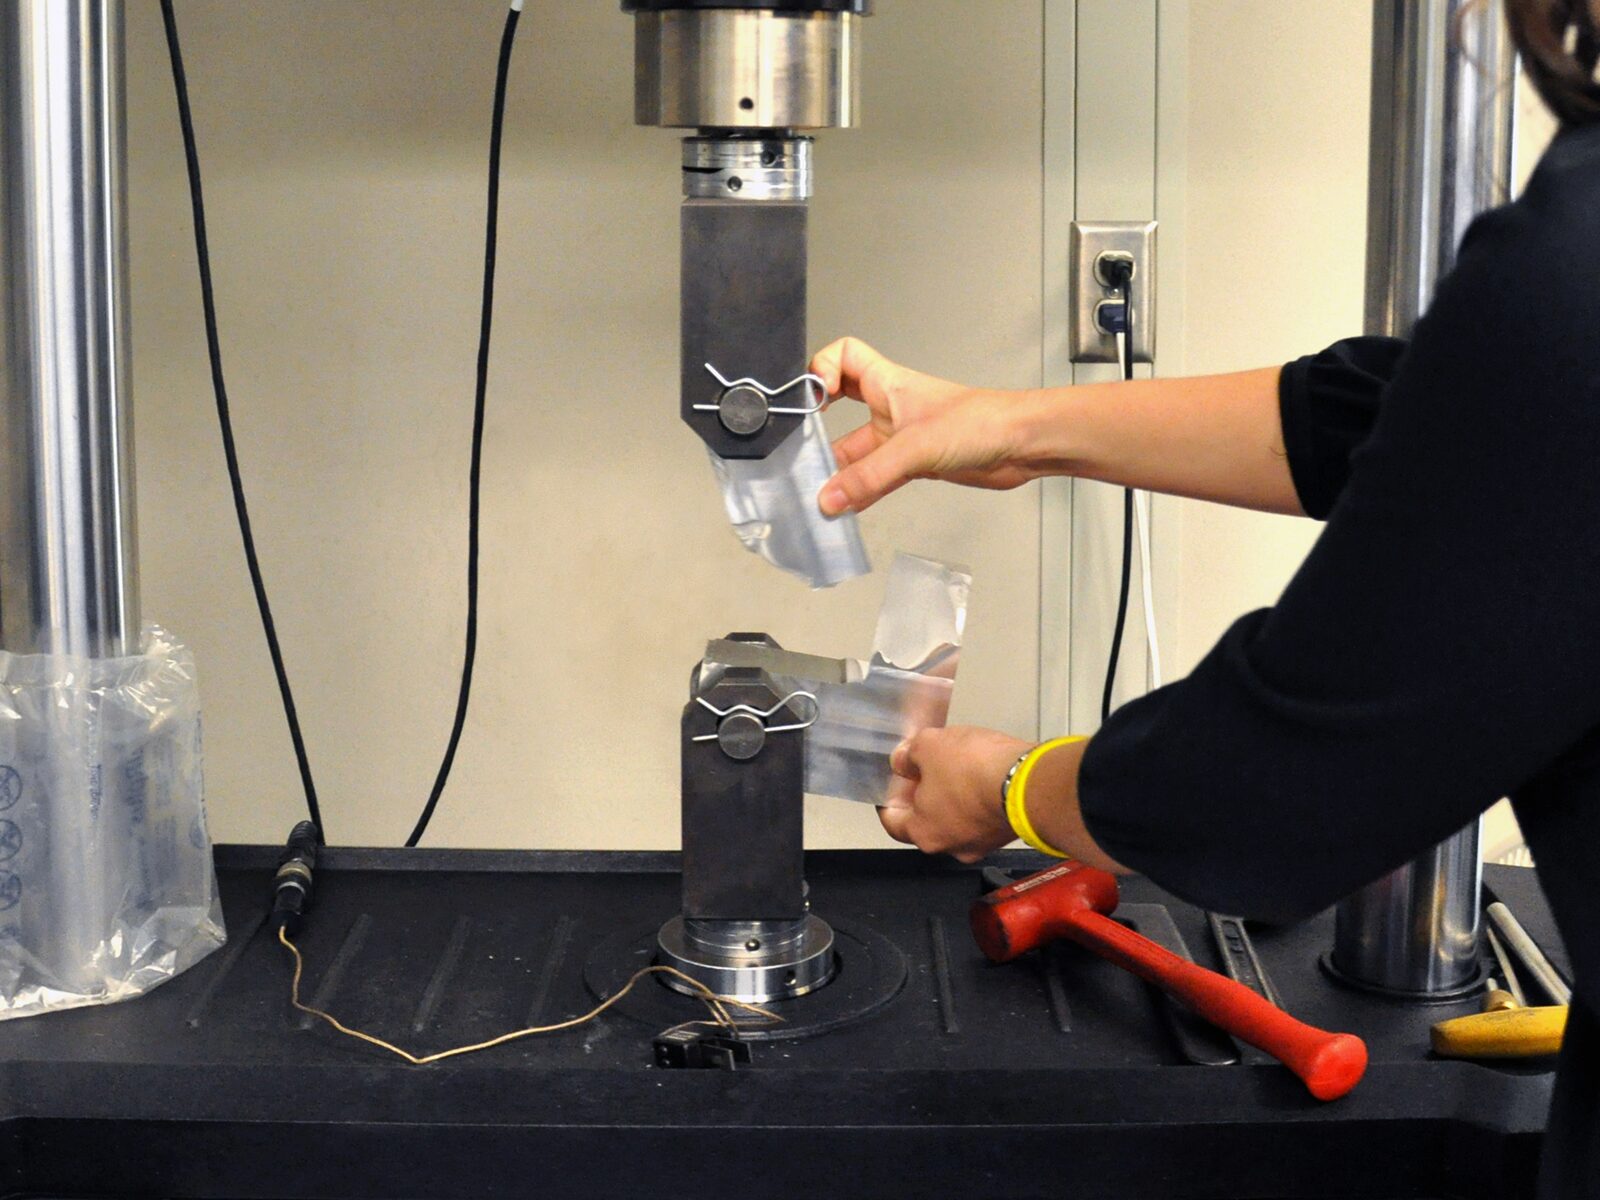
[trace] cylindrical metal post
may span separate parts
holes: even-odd
[[[5,330],[0,345],[0,647],[13,652],[46,652],[104,656],[127,652],[138,635],[130,413],[125,212],[123,18],[121,0],[11,0],[0,6],[0,292]]]
[[[103,658],[132,652],[138,635],[129,385],[125,211],[123,17],[121,0],[7,0],[0,4],[0,360],[0,650]],[[24,841],[21,855],[6,864],[13,899],[0,935],[32,949],[27,974],[39,988],[90,995],[100,985],[96,967],[122,951],[106,942],[119,898],[109,894],[110,867],[130,812],[124,804],[99,804],[100,788],[115,786],[51,727],[23,721],[2,747],[24,794],[12,813]],[[64,799],[80,795],[87,775],[90,797],[81,807]]]
[[[1515,53],[1500,0],[1375,0],[1365,328],[1370,333],[1405,337],[1429,304],[1440,279],[1453,265],[1462,236],[1476,215],[1508,200],[1514,148]]]
[[[1375,7],[1366,307],[1367,332],[1404,337],[1426,308],[1440,279],[1452,267],[1462,235],[1476,214],[1507,199],[1512,172],[1515,59],[1500,0],[1377,0]],[[1475,986],[1479,975],[1480,825],[1476,822],[1439,846],[1340,904],[1330,964],[1335,974],[1357,985],[1395,994],[1440,998]]]

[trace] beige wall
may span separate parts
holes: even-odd
[[[334,838],[385,844],[402,838],[425,794],[447,731],[459,656],[466,469],[481,233],[483,142],[501,5],[494,0],[386,5],[279,0],[270,6],[190,1],[180,6],[206,172],[225,349],[257,533]],[[433,840],[463,845],[670,846],[676,841],[676,721],[688,668],[706,636],[761,626],[806,651],[859,654],[870,641],[879,577],[814,597],[742,553],[727,532],[697,443],[675,423],[677,151],[673,135],[631,126],[629,30],[612,0],[531,7],[518,48],[507,136],[500,293],[486,463],[482,655],[473,718]],[[882,0],[869,29],[865,127],[821,139],[814,227],[813,338],[855,331],[926,369],[1011,386],[1036,382],[1040,357],[1041,5],[1035,0]],[[1160,120],[1183,122],[1181,326],[1177,369],[1193,374],[1281,362],[1360,327],[1370,4],[1199,0],[1189,7],[1184,101]],[[298,788],[240,556],[211,410],[177,130],[155,6],[129,6],[131,171],[140,508],[147,612],[195,643],[203,669],[213,827],[223,839],[277,839],[300,811]],[[978,578],[956,718],[1030,732],[1037,686],[1038,497],[913,489],[887,502],[867,527],[880,564],[898,547],[969,562]],[[1311,523],[1164,501],[1158,546],[1168,676],[1187,670],[1241,611],[1271,602],[1317,532]],[[813,844],[880,844],[871,810],[817,801],[810,812]],[[1529,121],[1524,143],[1536,150],[1549,125]]]
[[[495,1],[188,3],[179,5],[205,169],[223,334],[241,451],[261,549],[333,839],[382,844],[403,839],[426,793],[449,727],[460,651],[466,471],[476,330],[487,115],[503,5]],[[677,722],[689,670],[708,636],[765,627],[795,649],[852,656],[869,650],[883,575],[814,596],[741,551],[727,528],[702,450],[676,419],[678,142],[631,123],[631,30],[613,0],[529,5],[510,91],[497,322],[485,468],[483,636],[472,720],[432,842],[475,845],[664,847],[677,843]],[[813,336],[819,341],[853,330],[926,367],[1023,387],[1039,376],[1041,12],[1036,0],[883,0],[873,21],[863,129],[821,139],[814,227]],[[212,413],[176,121],[155,5],[128,7],[137,426],[146,611],[194,643],[202,668],[213,828],[221,839],[280,839],[300,811],[298,786],[243,568]],[[924,490],[891,499],[867,528],[879,564],[900,548],[970,564],[978,581],[956,717],[1030,732],[1037,684],[1037,497]],[[812,844],[880,843],[872,809],[829,800],[812,807]]]
[[[1173,117],[1186,123],[1184,314],[1178,370],[1187,375],[1229,371],[1281,362],[1360,330],[1364,260],[1370,5],[1361,0],[1289,5],[1263,0],[1211,0],[1191,8],[1188,109]],[[1317,533],[1313,523],[1187,502],[1179,505],[1175,610],[1168,615],[1173,673],[1187,671],[1240,613],[1272,602]]]

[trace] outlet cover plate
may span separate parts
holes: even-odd
[[[1105,285],[1097,275],[1095,262],[1105,253],[1123,253],[1132,256],[1135,269],[1129,285],[1133,310],[1132,357],[1136,363],[1153,363],[1156,341],[1156,293],[1154,269],[1157,222],[1153,221],[1074,221],[1071,228],[1069,255],[1071,324],[1070,333],[1070,357],[1074,363],[1117,363],[1116,338],[1099,330],[1094,313],[1100,302],[1119,298],[1118,291]]]

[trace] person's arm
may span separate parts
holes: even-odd
[[[1035,744],[990,730],[966,727],[923,730],[897,749],[890,764],[897,775],[911,783],[906,801],[880,807],[880,818],[889,836],[930,853],[944,853],[972,863],[1016,839],[1003,809],[1003,786],[1011,767]],[[1028,812],[1036,831],[1045,841],[1080,861],[1111,871],[1125,870],[1097,845],[1084,824],[1077,799],[1077,778],[1086,743],[1073,743],[1049,751],[1035,764],[1028,787]]]
[[[1289,920],[1316,911],[1451,834],[1504,794],[1532,794],[1540,781],[1559,777],[1564,755],[1593,753],[1600,712],[1593,665],[1600,651],[1600,540],[1593,518],[1600,504],[1600,361],[1591,336],[1600,314],[1590,266],[1564,246],[1600,246],[1600,211],[1589,205],[1556,216],[1519,206],[1480,221],[1403,357],[1375,422],[1340,466],[1337,438],[1318,440],[1325,461],[1291,453],[1300,491],[1331,505],[1329,524],[1276,607],[1240,619],[1188,678],[1127,704],[1113,714],[1076,761],[1048,756],[1026,792],[1031,823],[1064,851],[1107,858],[1202,906],[1247,916]],[[921,734],[902,759],[916,783],[898,826],[923,848],[940,848],[957,814],[992,814],[1008,746],[969,755],[984,736],[952,729]],[[985,815],[987,835],[962,842],[966,854],[1003,845],[1006,829]],[[1529,263],[1544,270],[1544,305],[1524,304]]]
[[[1037,475],[1066,475],[1266,511],[1298,515],[1302,511],[1287,463],[1279,414],[1279,367],[1230,374],[1171,380],[1142,380],[1023,392],[1015,419],[1020,427],[1020,457]]]
[[[1590,736],[1600,717],[1593,662],[1600,651],[1600,546],[1593,517],[1600,505],[1600,375],[1591,337],[1600,313],[1590,266],[1569,248],[1600,246],[1600,213],[1552,214],[1518,206],[1480,221],[1416,335],[1315,548],[1276,605],[1238,621],[1188,679],[1123,706],[1100,731],[1083,759],[1075,799],[1088,833],[1106,852],[1187,900],[1242,915],[1291,920],[1317,910],[1458,830],[1502,795],[1519,793]],[[1540,264],[1543,305],[1524,304],[1530,264]]]
[[[1274,512],[1300,514],[1307,504],[1289,470],[1285,433],[1315,443],[1305,456],[1323,459],[1332,475],[1372,424],[1378,394],[1392,371],[1401,343],[1362,338],[1287,366],[1214,376],[1007,392],[964,387],[896,365],[857,339],[844,339],[819,352],[812,366],[834,396],[861,400],[869,410],[869,422],[834,443],[841,469],[818,497],[823,512],[861,511],[914,478],[936,478],[977,487],[1008,489],[1042,476],[1069,475]],[[1342,484],[1342,478],[1318,487],[1318,495]]]

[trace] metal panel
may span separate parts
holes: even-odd
[[[1054,388],[1073,382],[1068,333],[1071,311],[1066,272],[1075,199],[1077,0],[1044,0],[1043,72],[1044,76],[1043,165],[1043,279],[1041,349],[1041,385]],[[1037,735],[1052,736],[1067,727],[1071,681],[1073,517],[1073,488],[1069,480],[1046,480],[1040,487],[1040,663]]]
[[[1156,217],[1157,0],[1077,0],[1076,13],[1074,216],[1080,220],[1148,220]],[[1093,730],[1099,723],[1099,705],[1116,606],[1121,552],[1122,497],[1119,487],[1074,480],[1072,490],[1071,641],[1067,711],[1057,725],[1079,731]],[[1143,607],[1136,586],[1131,596],[1116,701],[1143,693],[1148,680],[1148,662],[1142,635]],[[1078,365],[1071,374],[1074,384],[1101,382],[1120,377],[1116,367]],[[1046,265],[1052,279],[1066,291],[1066,258]]]
[[[697,698],[703,696],[725,711],[744,704],[763,712],[782,696],[765,673],[751,668],[732,668],[702,690],[699,684],[683,715],[681,777],[684,917],[699,920],[793,920],[804,916],[803,811],[804,738],[793,733],[772,735],[762,739],[752,761],[735,760],[717,741],[694,741],[696,737],[718,733],[719,721]],[[781,724],[798,724],[803,716],[783,708]]]

